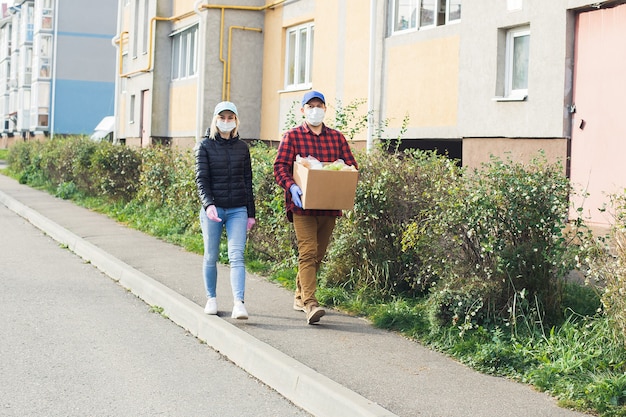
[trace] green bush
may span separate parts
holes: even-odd
[[[71,199],[78,195],[78,190],[74,182],[63,182],[58,185],[54,194],[57,197],[64,199]]]
[[[173,180],[174,169],[176,166],[174,162],[175,155],[171,148],[162,146],[156,146],[142,150],[141,155],[142,160],[139,178],[140,184],[136,197],[138,201],[159,206],[165,205]]]
[[[433,152],[409,151],[392,155],[378,150],[367,154],[357,154],[360,172],[354,208],[338,221],[332,245],[329,250],[328,261],[323,271],[323,278],[333,285],[343,285],[353,289],[366,288],[385,295],[404,294],[422,294],[433,282],[422,272],[426,260],[419,251],[411,247],[403,247],[402,242],[405,231],[410,224],[420,224],[428,212],[433,209],[438,190],[448,188],[458,180],[458,169],[454,162]]]
[[[199,216],[198,214],[201,207],[198,197],[195,179],[195,160],[192,150],[177,150],[173,159],[170,176],[171,182],[168,194],[165,202],[172,217],[179,220],[182,225],[182,229],[195,235],[200,229]]]
[[[25,184],[30,184],[34,186],[42,186],[45,182],[45,174],[42,168],[41,159],[43,145],[39,142],[16,142],[10,149],[7,161],[9,166],[9,172],[14,174],[20,183]]]
[[[281,267],[293,267],[296,263],[297,247],[292,226],[287,220],[284,205],[285,199],[284,190],[276,184],[273,172],[273,163],[277,153],[276,149],[268,146],[261,142],[255,142],[250,147],[252,163],[257,222],[250,234],[249,245],[261,257],[277,264]]]
[[[580,267],[585,269],[589,284],[598,285],[603,288],[601,299],[604,310],[612,324],[619,333],[622,343],[626,342],[626,190],[621,194],[615,194],[611,196],[611,206],[614,216],[614,221],[608,237],[600,236],[594,239],[588,238],[583,242],[584,250],[579,257]]]
[[[16,143],[10,150],[8,161],[12,172],[16,173],[21,182],[37,186],[43,186],[55,190],[59,185],[72,183],[76,189],[71,192],[79,192],[85,195],[98,195],[102,193],[111,198],[120,198],[128,200],[134,195],[134,190],[138,183],[137,170],[139,166],[136,152],[129,148],[96,143],[85,137],[62,137],[41,142],[33,141]]]
[[[569,266],[563,229],[567,214],[568,184],[558,164],[549,164],[541,156],[527,166],[495,159],[481,171],[466,173],[447,157],[432,152],[410,151],[391,154],[378,150],[356,154],[361,169],[354,208],[339,219],[321,277],[326,284],[357,291],[369,291],[384,296],[429,296],[434,321],[470,327],[498,317],[515,323],[519,315],[535,314],[539,319],[557,317],[560,310],[562,279]],[[127,218],[138,217],[129,211],[152,211],[153,227],[143,223],[140,228],[175,235],[174,241],[198,234],[198,202],[195,188],[192,152],[156,147],[141,150],[78,138],[15,146],[11,153],[11,167],[30,180],[39,174],[53,185],[54,191],[66,196],[78,190],[86,195],[101,196],[132,203],[119,213]],[[257,224],[250,235],[249,246],[259,256],[285,268],[295,267],[297,252],[293,230],[285,218],[284,193],[274,180],[273,166],[276,150],[261,143],[250,145],[257,209]],[[65,155],[71,162],[61,162]]]
[[[613,234],[613,240],[615,244],[614,253],[616,254],[611,258],[613,273],[606,275],[604,281],[605,287],[605,291],[602,296],[602,302],[605,310],[618,330],[620,331],[623,338],[626,342],[626,224],[624,216],[626,207],[622,205],[620,208],[621,223],[615,227]],[[624,202],[624,196],[621,196],[622,202]]]
[[[105,195],[114,200],[131,201],[135,196],[139,184],[141,161],[141,157],[140,152],[130,147],[114,145],[108,142],[101,142],[92,156],[91,161],[91,172],[96,182],[96,188]]]
[[[559,163],[550,164],[541,154],[528,165],[494,158],[480,170],[465,173],[457,185],[440,194],[437,207],[429,212],[423,226],[412,225],[404,236],[405,247],[417,250],[429,260],[429,267],[440,282],[433,291],[435,315],[442,323],[461,320],[465,329],[489,320],[506,320],[514,323],[519,315],[535,314],[538,319],[554,322],[561,317],[562,278],[573,268],[573,258],[569,259],[568,242],[564,234],[568,211],[569,184]],[[439,240],[454,244],[433,244],[433,236],[439,236]]]
[[[200,230],[198,213],[200,209],[200,204],[198,200],[194,175],[194,159],[192,150],[158,146],[141,150],[141,164],[139,185],[135,197],[132,201],[135,211],[140,211],[150,218],[150,222],[142,227],[169,240],[190,248],[198,248],[198,243],[194,241]],[[133,212],[127,214],[133,217]]]
[[[78,191],[86,195],[96,195],[100,192],[97,187],[97,179],[94,175],[92,168],[92,158],[99,145],[85,137],[69,137],[51,140],[47,142],[47,174],[49,181],[53,184],[58,184],[64,182],[71,182],[75,184]]]

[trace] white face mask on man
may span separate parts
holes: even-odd
[[[223,121],[218,119],[216,122],[216,125],[220,132],[226,133],[230,133],[236,126],[236,122],[234,121]]]
[[[322,122],[325,116],[325,110],[319,107],[311,107],[306,109],[305,110],[305,114],[306,120],[310,125],[315,126],[319,126]]]

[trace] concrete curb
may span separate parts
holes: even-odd
[[[90,263],[148,304],[161,307],[164,315],[224,355],[251,375],[257,378],[303,409],[317,417],[398,417],[382,407],[326,377],[216,316],[205,315],[201,307],[167,287],[88,242],[4,193],[0,190],[0,202],[61,244],[66,246],[73,252]]]

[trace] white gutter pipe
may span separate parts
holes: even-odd
[[[375,58],[376,32],[376,10],[377,0],[370,0],[370,34],[369,57],[368,91],[368,96],[367,103],[368,101],[367,115],[368,123],[366,149],[368,153],[373,148],[374,127],[374,112],[375,68],[375,64],[376,56]]]
[[[55,133],[55,118],[56,96],[57,66],[58,58],[57,54],[58,34],[59,0],[55,0],[54,23],[53,46],[53,62],[51,70],[51,86],[49,112],[49,137],[53,140]],[[36,98],[31,98],[31,100],[36,100]],[[38,106],[37,108],[37,115],[38,113]],[[37,117],[37,123],[38,121],[38,115]],[[32,121],[32,114],[31,119]]]
[[[119,35],[121,32],[121,26],[123,11],[123,0],[118,0],[117,33],[111,40],[112,45],[116,50],[116,70],[114,86],[114,112],[113,110],[114,122],[112,142],[117,145],[118,141],[118,129],[120,125],[119,106],[118,101],[121,100],[121,80],[117,69],[120,68],[121,62],[119,62],[120,57],[119,48],[122,48],[121,39]]]

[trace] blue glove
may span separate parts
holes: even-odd
[[[291,194],[292,200],[297,207],[302,208],[302,203],[300,197],[302,195],[302,191],[298,185],[294,183],[294,184],[290,186],[290,190],[289,188]]]

